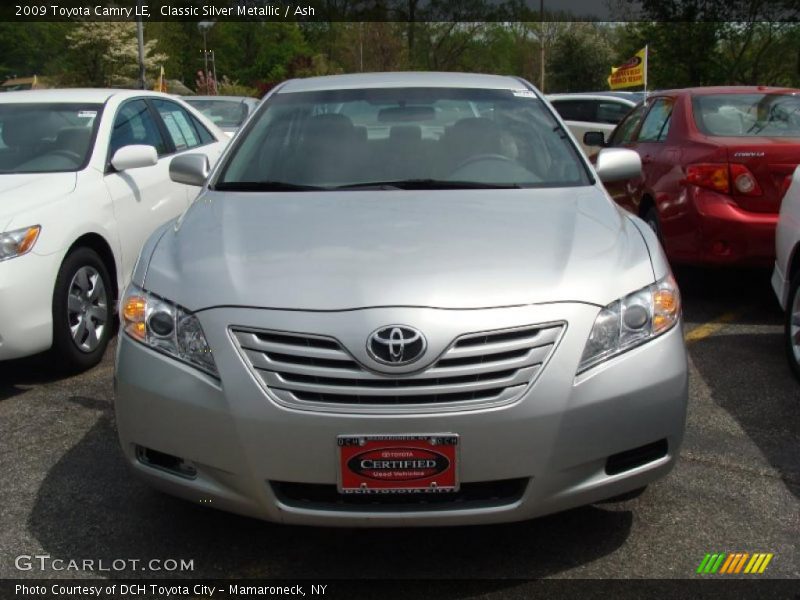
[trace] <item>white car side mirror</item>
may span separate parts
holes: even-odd
[[[118,171],[123,171],[131,169],[152,166],[158,163],[158,155],[155,147],[147,145],[127,145],[117,150],[114,154],[111,160],[111,165]]]
[[[638,178],[642,176],[642,165],[640,156],[635,151],[623,148],[604,148],[597,155],[595,166],[596,172],[601,182],[606,183],[630,179]]]

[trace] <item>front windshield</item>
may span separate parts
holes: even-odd
[[[496,90],[437,88],[381,88],[289,93],[279,93],[270,98],[240,139],[216,184],[216,189],[243,190],[276,189],[334,189],[388,185],[408,189],[413,183],[417,188],[524,187],[563,187],[589,184],[589,177],[574,145],[541,100],[528,90]]]
[[[696,122],[701,131],[712,136],[733,137],[775,136],[786,137],[800,137],[800,96],[793,94],[773,94],[757,93],[755,94],[730,94],[698,95],[693,98],[693,103]]]
[[[236,100],[220,100],[216,99],[212,100],[185,98],[184,100],[199,111],[216,125],[221,128],[237,128],[244,120],[248,113],[248,107],[246,103]]]
[[[88,161],[102,105],[79,103],[0,103],[0,174],[34,173],[74,171],[82,169]]]

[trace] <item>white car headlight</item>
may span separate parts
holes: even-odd
[[[123,297],[121,310],[123,331],[132,338],[148,346],[189,364],[215,377],[219,376],[212,354],[199,321],[196,316],[183,308],[131,284],[126,291]]]
[[[3,233],[0,233],[0,261],[20,256],[25,254],[31,250],[38,238],[41,228],[37,225]]]
[[[660,281],[632,293],[610,304],[601,310],[595,321],[578,368],[578,374],[610,358],[633,348],[670,330],[679,320],[681,312],[680,294],[674,278],[670,275]]]

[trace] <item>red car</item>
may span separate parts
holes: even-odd
[[[607,185],[607,189],[617,203],[646,220],[660,236],[668,256],[673,262],[720,265],[772,265],[775,257],[775,229],[782,198],[800,161],[800,90],[765,87],[707,87],[656,92],[630,112],[614,131],[605,146],[630,148],[640,153],[644,177]],[[584,143],[599,142],[599,134],[588,133]]]

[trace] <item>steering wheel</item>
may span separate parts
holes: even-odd
[[[508,157],[502,154],[494,153],[487,153],[485,154],[480,154],[469,157],[460,163],[452,172],[456,172],[476,162],[495,160],[499,160],[504,162],[517,163],[514,159]]]
[[[83,157],[77,153],[69,150],[63,149],[57,149],[46,152],[46,155],[53,155],[58,156],[65,157],[75,162],[76,166],[83,162]]]

